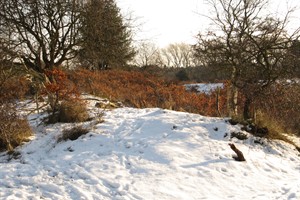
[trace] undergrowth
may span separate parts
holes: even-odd
[[[198,94],[194,92],[188,92],[183,85],[181,85],[171,82],[165,81],[149,74],[132,71],[120,71],[122,70],[91,71],[80,69],[69,73],[69,78],[75,82],[80,91],[107,98],[112,101],[121,102],[128,106],[139,108],[159,107],[165,109],[169,109],[179,111],[184,111],[192,113],[196,113],[209,116],[220,116],[220,114],[226,116],[226,105],[225,90],[221,90],[218,96],[216,92],[209,95],[207,94]]]
[[[30,136],[32,135],[32,131],[26,119],[18,115],[17,106],[17,101],[25,98],[25,97],[29,90],[29,84],[25,77],[21,75],[15,71],[7,68],[0,67],[0,129],[0,151],[7,151],[12,152],[14,148],[22,144],[27,141]]]
[[[28,141],[28,138],[32,135],[32,131],[28,123],[27,119],[22,118],[16,114],[18,113],[17,112],[15,108],[15,105],[7,102],[1,102],[0,105],[1,108],[0,113],[0,151],[13,151],[14,148],[20,145],[24,142]]]

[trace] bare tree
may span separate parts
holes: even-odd
[[[8,0],[0,2],[0,19],[1,17],[0,32],[1,40],[7,41],[8,37],[10,46],[7,50],[11,55],[18,56],[24,62],[27,67],[40,73],[44,73],[46,69],[52,69],[59,66],[65,61],[72,59],[76,56],[76,49],[79,43],[79,24],[80,14],[79,9],[80,7],[75,0],[29,0]]]
[[[134,61],[137,66],[143,66],[156,65],[160,65],[161,63],[161,61],[159,49],[154,43],[148,42],[143,42],[137,46],[137,53],[135,57]]]
[[[293,73],[295,77],[300,78],[300,40],[298,39],[299,40],[294,40],[292,43],[291,47],[290,47],[289,51],[290,55],[291,53],[292,59],[286,61],[288,62],[292,61],[292,63],[290,63],[294,66],[293,71]]]
[[[182,54],[181,54],[179,46],[175,44],[170,44],[167,48],[167,50],[171,56],[172,60],[172,62],[174,65],[174,67],[181,67],[182,62],[183,58]]]
[[[167,66],[182,67],[188,67],[192,66],[193,62],[193,51],[192,46],[184,43],[173,43],[175,44],[171,44],[165,48],[161,50],[161,54]]]
[[[192,46],[184,43],[180,43],[179,46],[180,51],[182,55],[182,66],[185,67],[191,67],[193,64],[193,50]]]
[[[250,106],[259,97],[264,94],[264,88],[266,88],[287,72],[288,67],[284,62],[288,57],[287,51],[294,40],[299,37],[299,30],[289,35],[286,30],[289,16],[292,11],[289,11],[283,19],[276,18],[276,16],[269,14],[263,15],[264,9],[268,2],[267,0],[208,0],[213,9],[214,17],[209,17],[212,21],[217,29],[214,33],[211,32],[205,35],[199,34],[199,41],[196,47],[197,54],[205,63],[215,67],[223,67],[226,71],[230,71],[231,75],[228,99],[228,106],[231,116],[237,115],[237,100],[238,92],[241,92],[245,98],[243,109],[243,115],[245,119],[250,119]]]
[[[7,0],[0,2],[0,41],[8,44],[4,49],[9,59],[14,59],[14,62],[22,62],[22,65],[14,65],[14,67],[19,66],[24,66],[33,79],[32,85],[37,90],[45,88],[48,95],[48,102],[51,108],[53,114],[58,110],[60,94],[58,84],[54,74],[56,68],[60,68],[63,63],[76,57],[81,40],[80,33],[81,21],[80,23],[82,3],[77,0]]]
[[[162,49],[161,50],[161,55],[163,59],[166,66],[171,67],[173,65],[172,60],[172,58],[167,49],[168,48],[164,48]]]

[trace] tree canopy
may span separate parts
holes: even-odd
[[[90,0],[85,4],[82,19],[83,26],[81,32],[84,41],[81,47],[79,60],[80,60],[82,64],[90,68],[99,69],[105,69],[109,66],[112,67],[125,65],[128,61],[132,59],[135,54],[135,52],[132,46],[132,33],[129,26],[124,19],[120,12],[120,10],[117,6],[114,0]]]
[[[80,22],[80,7],[76,0],[24,0],[8,0],[0,2],[0,32],[1,42],[7,44],[5,50],[10,56],[18,58],[18,60],[22,60],[27,67],[42,73],[47,69],[51,69],[61,65],[64,61],[72,59],[76,56],[76,50],[80,42],[79,32]]]
[[[250,118],[249,113],[249,106],[259,97],[264,94],[264,88],[266,88],[280,78],[282,78],[289,72],[292,65],[288,64],[293,58],[288,51],[293,43],[299,36],[299,30],[291,34],[288,34],[287,27],[290,11],[286,15],[283,19],[278,18],[274,15],[268,14],[264,14],[264,9],[268,2],[267,0],[208,0],[213,10],[213,17],[209,17],[218,31],[198,35],[198,43],[195,47],[198,56],[204,64],[217,68],[218,70],[223,69],[230,72],[231,76],[231,95],[229,95],[228,107],[232,116],[237,114],[237,92],[241,92],[245,98],[244,113],[244,118]]]

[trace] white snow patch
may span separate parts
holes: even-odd
[[[91,128],[90,132],[76,140],[57,143],[57,139],[65,128],[72,128],[76,124],[57,124],[44,126],[40,124],[42,115],[32,114],[28,116],[30,123],[35,131],[35,135],[30,142],[17,149],[21,153],[19,157],[8,161],[9,156],[4,153],[0,153],[0,199],[102,199],[128,200],[133,199],[158,199],[162,200],[179,199],[284,199],[294,200],[300,199],[300,160],[299,153],[290,145],[284,143],[264,141],[265,145],[254,144],[256,138],[250,137],[245,141],[223,136],[240,130],[239,126],[231,126],[223,119],[206,117],[194,114],[158,109],[146,109],[120,108],[104,112],[104,123],[85,122],[81,125]],[[247,162],[237,162],[232,159],[233,152],[228,145],[232,141],[244,154]],[[95,100],[88,103],[92,116],[101,111],[94,107]]]
[[[186,84],[185,86],[187,90],[196,89],[197,92],[202,93],[210,94],[212,92],[218,89],[218,88],[222,89],[224,86],[224,84],[222,83],[197,83],[195,84]]]

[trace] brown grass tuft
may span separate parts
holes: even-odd
[[[76,140],[81,136],[86,134],[90,131],[89,130],[84,128],[81,126],[77,126],[75,127],[74,127],[70,129],[65,129],[62,134],[61,137],[58,138],[57,142],[67,141],[68,140],[72,140],[72,141]]]
[[[21,118],[17,115],[15,110],[12,104],[6,103],[0,105],[1,108],[0,113],[0,151],[13,151],[14,148],[20,145],[24,142],[28,141],[28,138],[32,135],[32,131],[29,125],[27,120]]]
[[[79,100],[74,100],[64,100],[61,104],[59,108],[58,115],[58,121],[61,122],[67,123],[80,122],[88,121],[89,117],[85,103]]]

